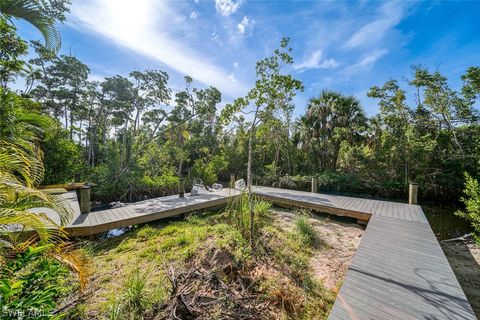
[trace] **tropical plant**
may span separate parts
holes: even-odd
[[[22,314],[25,318],[52,319],[60,318],[60,316],[53,316],[57,300],[69,293],[70,287],[75,284],[70,282],[68,269],[49,255],[51,251],[52,244],[48,245],[42,245],[34,247],[30,246],[24,252],[18,253],[5,264],[0,265],[0,292],[2,296],[0,300],[0,310],[2,310],[2,319],[20,319]]]
[[[478,180],[473,178],[467,173],[465,173],[465,187],[464,192],[466,197],[462,197],[461,200],[465,205],[465,211],[458,210],[455,214],[466,219],[470,222],[473,228],[476,241],[480,244],[480,184]]]
[[[44,167],[42,160],[43,153],[38,146],[39,141],[47,128],[52,122],[50,118],[31,112],[27,112],[21,105],[23,100],[13,93],[7,90],[0,89],[1,104],[0,109],[0,230],[0,236],[14,241],[9,243],[9,247],[13,247],[15,242],[22,238],[27,244],[31,240],[11,231],[12,228],[24,230],[34,230],[42,241],[47,241],[52,229],[57,223],[64,224],[72,215],[68,204],[63,197],[46,193],[34,188],[43,180]],[[33,213],[27,210],[36,207],[44,207],[52,209],[58,216],[57,222],[53,221],[54,217]],[[26,244],[21,242],[16,245]]]
[[[60,267],[55,267],[57,262],[70,268],[78,274],[81,287],[85,285],[86,278],[89,273],[89,266],[86,256],[80,251],[76,250],[65,241],[66,236],[62,229],[71,216],[71,208],[63,197],[46,193],[34,187],[42,181],[44,169],[41,152],[38,144],[46,128],[50,122],[34,112],[27,113],[14,93],[1,90],[0,95],[3,102],[0,106],[0,121],[2,125],[0,133],[0,193],[0,291],[8,300],[2,301],[4,309],[19,306],[30,311],[35,310],[51,311],[55,305],[54,301],[62,289],[58,281],[62,275]],[[34,213],[32,208],[46,208],[51,209],[52,214]],[[45,261],[44,263],[32,265],[32,259]],[[45,286],[40,285],[44,282]]]
[[[360,105],[360,102],[354,96],[345,96],[338,92],[324,90],[318,98],[312,98],[308,104],[306,114],[299,121],[300,135],[302,146],[311,152],[313,161],[318,161],[316,164],[321,171],[328,170],[336,171],[337,167],[341,144],[343,142],[352,143],[359,138],[360,133],[366,123],[366,117]]]
[[[62,0],[58,1],[50,0],[45,1],[25,0],[2,0],[0,7],[0,15],[5,18],[11,20],[11,18],[23,19],[33,25],[40,31],[44,38],[47,48],[54,51],[59,51],[61,44],[61,40],[59,32],[55,24],[58,21],[63,21],[65,18],[64,13],[68,10],[67,6],[70,4],[69,0]]]

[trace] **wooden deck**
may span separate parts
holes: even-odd
[[[350,197],[335,195],[330,195],[266,187],[255,187],[254,192],[259,196],[275,203],[305,208],[341,216],[345,216],[368,221],[372,215],[377,215],[417,222],[428,223],[428,222],[420,206],[401,203],[383,201]]]
[[[403,320],[410,319],[476,319],[471,307],[452,270],[420,206],[399,203],[296,191],[262,187],[255,187],[256,194],[275,203],[298,206],[328,213],[369,220],[367,227],[356,254],[353,259],[328,319],[332,320],[347,319],[359,320],[368,319]]]
[[[188,194],[183,199],[177,196],[161,197],[138,202],[118,208],[92,212],[87,214],[81,214],[75,190],[62,194],[69,202],[73,212],[73,217],[70,223],[65,227],[65,231],[71,236],[89,236],[110,230],[153,221],[199,210],[219,208],[226,205],[230,199],[239,195],[239,191],[232,189],[224,189],[220,191],[212,192],[206,191],[194,197],[189,197]],[[45,208],[37,208],[30,210],[34,212],[44,212],[56,222],[59,223],[59,219],[51,209]]]
[[[302,207],[337,215],[352,217],[364,222],[368,222],[365,233],[350,266],[329,317],[330,320],[345,319],[361,320],[366,319],[404,320],[409,319],[476,319],[471,307],[464,294],[420,206],[374,200],[263,187],[253,187],[256,195],[277,204]],[[180,198],[175,196],[152,199],[140,202],[120,208],[81,214],[74,190],[63,194],[71,203],[75,216],[66,229],[72,236],[86,236],[117,228],[156,220],[198,210],[207,209],[225,205],[231,199],[239,195],[239,190],[225,189],[219,192],[209,192],[193,197]]]

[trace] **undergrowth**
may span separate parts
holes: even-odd
[[[165,227],[145,226],[118,237],[105,240],[90,248],[96,265],[96,275],[91,296],[85,303],[81,315],[76,314],[76,318],[91,319],[170,319],[176,317],[182,319],[223,319],[228,318],[257,319],[325,319],[334,298],[334,293],[323,287],[322,283],[313,278],[310,262],[314,249],[305,242],[308,226],[289,231],[273,224],[268,202],[254,199],[256,252],[252,254],[249,244],[249,206],[247,197],[240,197],[238,201],[229,205],[223,213],[192,216],[183,221],[174,222]]]

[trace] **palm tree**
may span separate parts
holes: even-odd
[[[338,92],[324,90],[318,98],[312,98],[309,103],[306,114],[297,125],[300,130],[300,141],[304,147],[310,151],[314,159],[320,160],[319,166],[320,170],[336,170],[341,143],[343,141],[350,141],[358,134],[358,128],[365,123],[366,117],[360,105],[360,102],[354,96],[345,96]]]
[[[67,201],[61,196],[48,194],[33,187],[42,181],[44,169],[43,162],[43,154],[38,146],[38,142],[51,122],[47,117],[23,110],[21,99],[13,93],[0,88],[0,215],[0,264],[4,262],[6,258],[23,251],[39,242],[56,244],[48,254],[75,270],[78,273],[82,286],[85,282],[85,277],[89,273],[88,266],[80,253],[69,248],[64,240],[66,236],[62,228],[71,217],[71,209]],[[58,215],[60,226],[45,214],[31,213],[29,209],[40,207],[50,208]]]
[[[55,21],[59,19],[46,14],[43,7],[41,7],[40,1],[30,0],[2,0],[0,4],[0,15],[9,20],[13,17],[27,21],[38,29],[42,34],[44,38],[46,47],[51,50],[57,52],[61,46],[61,38],[58,30],[55,25]]]

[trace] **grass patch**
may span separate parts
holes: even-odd
[[[133,230],[119,237],[105,240],[88,248],[95,262],[96,275],[92,284],[93,294],[84,304],[82,312],[92,319],[169,319],[172,309],[184,318],[222,318],[233,312],[242,312],[255,318],[274,318],[313,319],[325,318],[335,296],[311,276],[310,262],[313,247],[305,244],[309,220],[293,231],[286,230],[272,224],[272,216],[269,211],[270,203],[256,200],[254,205],[256,223],[255,236],[257,245],[255,256],[251,253],[249,243],[249,228],[250,216],[248,198],[231,205],[224,213],[192,216],[183,221],[174,222],[162,228],[147,226]],[[179,293],[186,302],[179,302]],[[184,303],[195,307],[185,309]]]
[[[308,212],[304,211],[300,211],[297,215],[294,221],[296,231],[300,236],[303,242],[309,246],[313,245],[317,237],[316,231],[309,219],[310,218],[310,214]]]

